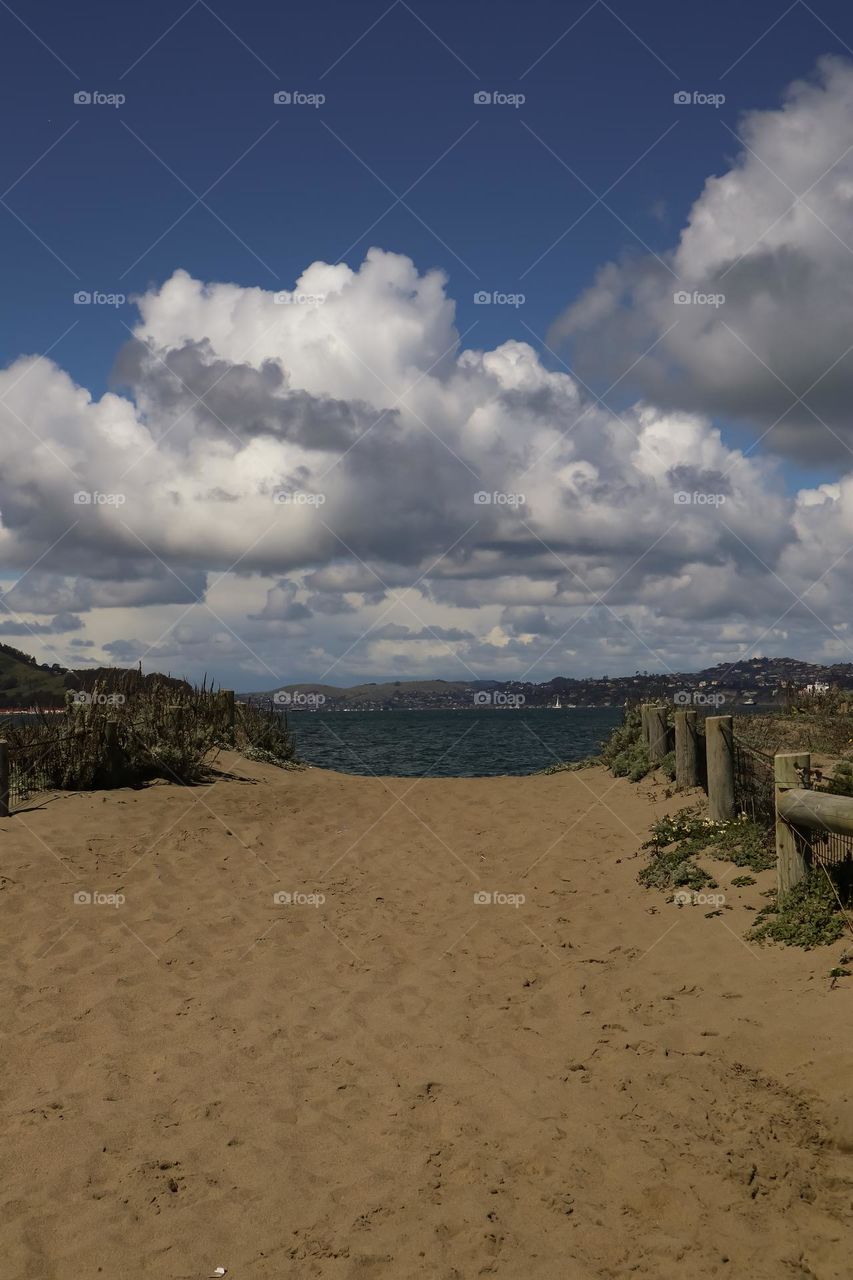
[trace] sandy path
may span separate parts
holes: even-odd
[[[734,909],[707,920],[702,907],[679,908],[636,884],[636,852],[662,802],[599,771],[521,779],[378,780],[320,772],[285,774],[231,758],[236,777],[191,791],[166,786],[60,799],[0,824],[4,1046],[2,1080],[0,1274],[13,1280],[199,1279],[226,1265],[230,1280],[294,1276],[335,1280],[638,1277],[846,1280],[852,1273],[850,1232],[852,1123],[845,1099],[853,1060],[850,985],[830,991],[827,975],[842,947],[813,952],[748,949],[741,936],[767,882],[728,894]],[[123,893],[122,905],[74,905],[74,892]],[[474,903],[477,890],[526,895],[524,905]],[[323,905],[273,903],[279,890],[326,896]]]

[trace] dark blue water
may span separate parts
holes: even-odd
[[[573,761],[594,753],[622,718],[621,708],[579,708],[558,710],[397,711],[324,713],[297,711],[287,715],[299,758],[307,763],[347,773],[401,776],[454,776],[465,777],[530,774],[562,761]]]

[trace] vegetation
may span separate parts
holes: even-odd
[[[97,685],[103,692],[122,690],[126,693],[130,684],[137,690],[154,684],[189,690],[190,686],[184,681],[158,674],[143,675],[141,672],[119,668],[89,668],[75,671],[66,669],[59,664],[39,664],[36,659],[9,645],[0,644],[0,706],[11,708],[38,707],[62,709],[67,691],[90,691]]]
[[[286,717],[283,713],[268,710],[254,703],[240,703],[236,709],[236,743],[247,758],[285,768],[303,768],[296,759],[294,745],[289,733]]]
[[[675,781],[676,776],[675,755],[674,750],[666,754],[660,762],[658,767],[671,782]]]
[[[65,691],[65,679],[61,667],[41,667],[35,659],[8,645],[0,644],[0,706],[28,706],[34,704],[43,704],[61,706]]]
[[[638,705],[626,709],[623,723],[614,730],[602,748],[601,761],[609,768],[615,777],[627,777],[632,781],[639,781],[648,774],[652,767],[646,747],[642,741],[641,730],[641,711]]]
[[[834,943],[842,936],[845,926],[834,889],[826,876],[818,871],[812,871],[779,901],[770,904],[757,914],[750,936],[756,942],[773,941],[786,945],[800,946],[806,949]],[[830,976],[845,976],[839,973]]]
[[[730,822],[716,823],[702,816],[698,805],[663,818],[654,824],[651,837],[642,847],[649,852],[649,860],[638,876],[640,884],[664,890],[685,887],[696,891],[716,885],[712,876],[695,861],[698,854],[705,854],[756,871],[770,869],[775,863],[775,852],[771,844],[773,834],[743,816]],[[844,931],[844,919],[833,884],[824,872],[814,870],[777,903],[774,889],[767,892],[772,901],[758,913],[749,936],[756,942],[772,941],[809,948],[837,941]],[[754,875],[734,877],[731,883],[735,888],[756,884]]]
[[[792,691],[786,705],[773,715],[756,715],[736,717],[735,732],[745,742],[769,755],[779,752],[800,750],[837,756],[849,753],[853,742],[853,694],[836,687],[818,695],[807,695]]]
[[[833,794],[848,796],[853,796],[853,765],[849,759],[842,759],[836,763],[831,777],[823,780],[821,789]]]
[[[551,765],[540,771],[540,775],[551,775],[563,772],[573,772],[600,765],[604,763],[601,756],[590,756],[574,761],[563,762]]]
[[[25,795],[36,789],[85,789],[140,784],[158,778],[185,785],[197,784],[208,776],[217,751],[225,746],[242,750],[246,756],[285,766],[294,766],[294,751],[284,719],[270,709],[237,707],[234,723],[226,696],[205,684],[195,689],[182,681],[140,679],[137,672],[127,672],[123,681],[112,680],[110,692],[97,682],[91,691],[67,695],[64,714],[43,712],[24,725],[12,724],[3,730],[10,746],[12,794]]]
[[[649,861],[637,877],[642,885],[664,889],[686,886],[697,889],[713,884],[713,878],[695,862],[695,857],[702,853],[754,870],[768,869],[776,863],[768,832],[744,816],[730,822],[718,823],[702,816],[699,805],[685,808],[674,815],[663,817],[654,824],[651,837],[642,847],[649,852]],[[739,877],[741,883],[754,883],[752,877]]]

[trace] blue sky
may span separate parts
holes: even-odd
[[[667,272],[693,206],[714,174],[733,184],[744,161],[743,120],[776,120],[791,82],[814,76],[822,56],[853,63],[853,13],[840,3],[654,3],[445,3],[441,0],[368,4],[154,3],[143,6],[3,4],[5,138],[0,250],[7,303],[0,315],[0,365],[41,354],[97,399],[111,386],[129,396],[155,438],[171,411],[151,379],[129,386],[126,346],[139,320],[133,296],[156,297],[177,270],[197,280],[266,291],[290,290],[311,262],[345,263],[357,273],[370,247],[409,259],[420,276],[440,269],[463,347],[488,352],[516,339],[538,353],[539,403],[566,388],[546,376],[574,371],[581,396],[605,395],[607,414],[630,414],[640,395],[660,412],[705,413],[707,429],[722,428],[724,448],[755,446],[769,503],[846,473],[844,426],[834,418],[832,380],[847,368],[844,353],[829,340],[800,371],[771,334],[753,338],[731,310],[729,333],[795,399],[821,380],[820,421],[839,448],[792,419],[789,434],[768,386],[725,386],[728,360],[718,354],[711,391],[682,348],[657,369],[646,352],[667,336],[642,299],[658,265]],[[329,588],[333,556],[309,541],[302,561],[245,560],[238,576],[255,573],[279,603],[246,618],[280,622],[295,643],[308,613],[363,618],[376,601],[348,590],[355,578]],[[168,598],[146,638],[129,631],[142,617],[102,609],[100,628],[88,629],[92,592],[58,591],[57,580],[44,587],[57,637],[69,612],[95,657],[146,657],[197,671],[201,632],[167,653],[157,646]],[[517,586],[510,585],[486,631],[514,671],[537,634],[549,668],[650,665],[648,652],[596,651],[594,629],[582,656],[547,639],[564,630],[543,596],[516,618]],[[164,358],[190,338],[227,363],[243,353],[191,300],[163,295],[144,338]],[[193,586],[193,574],[232,573],[235,547],[210,554],[180,538],[154,549],[138,527],[157,573]],[[383,398],[331,373],[326,389],[287,347],[268,353],[294,387],[386,413]],[[70,572],[48,541],[60,527],[18,541],[8,555],[6,585],[22,574]],[[568,571],[589,570],[608,539],[585,529],[574,544],[554,543],[534,517],[535,535]],[[405,661],[388,636],[388,650],[334,664],[343,677],[395,673]],[[476,555],[518,555],[535,578],[538,544],[519,549],[517,527],[494,529]],[[478,601],[447,596],[447,583],[430,595],[440,631],[469,635],[470,620],[450,616]],[[394,547],[375,529],[362,529],[350,553],[370,565],[394,561]],[[399,363],[430,382],[434,333],[456,335],[435,317],[425,319],[421,353]],[[354,633],[316,639],[317,657],[291,664],[282,676],[314,674]],[[847,134],[832,103],[845,97],[838,83],[823,95],[840,146],[823,169],[840,178]],[[31,409],[62,442],[65,428],[46,392],[14,420],[32,433]],[[445,547],[412,528],[402,541],[407,565],[420,567]],[[610,270],[631,300],[600,324],[601,269]],[[35,590],[12,624],[29,642],[41,631]],[[425,650],[423,662],[437,674],[460,675],[457,641],[443,641],[451,662]],[[667,474],[679,476],[702,451],[687,428]],[[80,290],[126,297],[120,305],[74,305]],[[784,314],[796,333],[797,273],[785,285]],[[762,235],[774,225],[764,192],[753,201]],[[384,315],[373,311],[365,284],[365,347]],[[251,676],[264,684],[276,662],[253,654]],[[28,521],[9,498],[0,509],[10,530]],[[408,322],[392,307],[386,320],[405,347]],[[665,661],[695,662],[700,654],[684,641]],[[777,553],[804,535],[779,523]],[[770,295],[785,275],[787,258],[771,262]],[[248,679],[231,652],[222,659],[232,680]],[[823,209],[819,223],[839,245],[847,242]],[[92,581],[121,581],[124,572],[102,565]],[[731,257],[752,269],[753,246],[744,242]],[[780,566],[762,543],[759,562],[771,577]],[[74,101],[80,95],[121,95],[120,103]],[[796,202],[801,157],[793,156],[789,175]],[[635,494],[634,473],[606,483]],[[733,552],[731,541],[706,557],[713,566]],[[561,609],[574,607],[565,584],[554,588]],[[520,302],[476,304],[479,291]],[[279,92],[324,100],[276,103]],[[678,92],[718,98],[681,105]],[[752,186],[766,161],[752,153]],[[809,244],[803,259],[829,270]],[[775,647],[807,642],[781,633]],[[703,598],[699,614],[725,611]],[[480,104],[477,93],[511,99]],[[803,332],[816,327],[804,307]],[[245,634],[234,617],[225,630]]]
[[[722,171],[738,147],[730,132],[742,111],[777,105],[784,86],[827,52],[845,53],[853,43],[853,18],[847,6],[721,1],[712,7],[658,2],[650,6],[542,2],[377,4],[163,3],[119,7],[104,3],[49,4],[0,13],[7,56],[1,93],[10,122],[4,153],[5,227],[0,250],[7,297],[0,334],[3,361],[48,348],[79,316],[71,300],[78,287],[133,295],[183,267],[198,277],[286,289],[310,259],[358,261],[374,242],[447,272],[461,332],[476,322],[476,344],[545,334],[556,314],[591,280],[596,266],[627,251],[670,246],[708,174]],[[54,351],[75,377],[97,391],[105,386],[131,310],[90,314]],[[480,288],[525,294],[524,308],[474,308],[473,294]],[[276,108],[272,93],[281,88],[326,95],[323,107]],[[672,102],[677,89],[726,94],[723,106],[683,110]],[[72,98],[79,89],[126,95],[120,108],[76,106]],[[523,106],[477,107],[472,96],[481,89],[526,95]],[[547,251],[577,218],[575,230]],[[414,184],[405,204],[391,205]],[[187,210],[214,183],[204,203]]]

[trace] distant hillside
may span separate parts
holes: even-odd
[[[8,645],[0,644],[0,707],[27,707],[37,705],[47,707],[60,707],[64,705],[66,690],[91,690],[98,681],[107,692],[120,690],[126,693],[148,686],[153,682],[170,684],[175,687],[188,687],[185,681],[154,673],[143,675],[138,671],[119,668],[89,668],[82,670],[68,670],[57,664],[40,664],[32,657]]]
[[[411,706],[413,700],[429,702],[433,698],[443,703],[447,698],[464,697],[475,686],[470,682],[436,680],[396,681],[380,683],[366,683],[346,688],[319,683],[304,683],[282,686],[278,689],[259,694],[241,695],[244,699],[276,698],[276,695],[289,695],[279,701],[298,705],[306,698],[324,700],[324,704],[337,707],[363,708],[370,705],[396,706]],[[490,686],[495,682],[482,682]]]
[[[65,674],[60,667],[40,666],[35,659],[11,646],[0,644],[0,706],[26,706],[38,703],[44,705],[59,705],[64,701],[65,683]]]
[[[618,707],[648,698],[663,698],[684,704],[689,700],[698,705],[709,705],[710,695],[722,695],[725,703],[734,706],[744,700],[755,705],[782,706],[790,691],[814,682],[824,682],[835,688],[853,689],[853,663],[826,666],[794,659],[761,657],[724,663],[697,672],[667,673],[638,671],[631,675],[591,678],[555,677],[545,682],[480,680],[473,681],[418,680],[360,684],[347,688],[318,683],[290,684],[263,694],[240,695],[252,699],[273,699],[285,707],[328,710],[471,709],[480,706],[508,707],[516,701],[529,708],[588,706]]]

